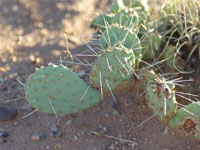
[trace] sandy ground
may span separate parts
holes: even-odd
[[[130,92],[115,93],[118,102],[117,115],[115,110],[108,105],[112,102],[112,97],[108,97],[98,105],[84,112],[56,119],[55,115],[50,115],[39,112],[36,112],[28,117],[22,119],[22,117],[34,110],[29,107],[28,103],[24,98],[24,90],[23,85],[29,75],[34,72],[36,67],[47,65],[49,62],[58,63],[60,59],[64,59],[63,51],[66,49],[66,45],[64,33],[68,32],[69,47],[72,53],[79,53],[88,49],[84,44],[90,41],[95,31],[89,28],[91,19],[110,7],[111,1],[103,0],[0,0],[0,103],[17,98],[22,99],[10,103],[17,108],[18,114],[16,118],[12,120],[4,122],[0,122],[0,131],[8,131],[9,135],[6,143],[0,143],[0,150],[100,150],[192,150],[196,150],[200,149],[200,143],[192,136],[187,136],[183,132],[170,129],[166,125],[161,123],[155,118],[153,118],[143,125],[137,128],[139,124],[152,115],[151,111],[148,110],[143,97],[138,97],[139,94],[136,89]],[[73,66],[75,71],[82,69],[78,66]],[[56,135],[52,134],[52,128],[56,128]],[[39,135],[41,139],[37,139]]]

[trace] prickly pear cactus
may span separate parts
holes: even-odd
[[[123,3],[126,8],[131,12],[137,12],[137,16],[139,16],[139,22],[142,23],[146,23],[149,18],[149,10],[147,2],[147,0],[123,0]]]
[[[120,11],[114,15],[111,19],[112,25],[116,25],[127,28],[132,29],[133,29],[134,25],[136,26],[136,24],[139,20],[139,17],[133,13],[129,13],[127,9],[124,9]]]
[[[163,59],[167,60],[165,62],[165,63],[167,67],[172,69],[174,70],[178,70],[176,69],[182,70],[184,69],[184,65],[185,63],[183,59],[181,59],[180,55],[175,54],[179,52],[176,51],[176,47],[172,45],[168,45],[163,53]]]
[[[124,8],[123,3],[119,4],[117,3],[113,5],[108,12],[97,17],[92,21],[91,26],[91,27],[99,29],[100,31],[104,31],[105,30],[107,25],[112,25],[112,18],[117,14]]]
[[[147,0],[123,0],[123,2],[126,7],[133,8],[137,8],[138,12],[139,11],[147,12],[148,10]]]
[[[131,28],[129,27],[133,25],[136,23],[145,23],[148,19],[149,18],[148,11],[148,5],[143,1],[141,2],[137,0],[136,2],[129,1],[119,2],[113,5],[107,13],[101,15],[94,19],[91,25],[93,27],[100,29],[100,31],[104,31],[105,30],[107,25],[109,25],[111,26],[115,24],[126,27]]]
[[[143,42],[141,42],[143,49],[143,55],[142,59],[145,60],[154,59],[159,53],[160,46],[162,42],[162,38],[160,34],[155,32],[151,32],[153,33],[150,33],[146,35],[143,35],[147,37],[141,37],[144,38]]]
[[[106,24],[111,24],[112,20],[112,18],[113,14],[109,13],[111,14],[105,14],[101,15],[94,19],[91,25],[91,27],[99,29],[100,31],[104,31],[106,28]]]
[[[136,62],[139,62],[142,56],[142,48],[139,40],[136,34],[129,31],[127,31],[119,27],[113,26],[105,30],[102,34],[100,38],[100,44],[101,46],[104,50],[119,46],[119,45],[123,45],[126,48],[132,50],[135,55],[137,59]]]
[[[66,66],[60,65],[52,65],[52,64],[48,66],[40,69],[30,76],[26,84],[25,88],[26,98],[29,102],[31,106],[38,109],[43,112],[52,114],[57,113],[58,115],[62,115],[71,114],[91,107],[96,104],[100,101],[100,93],[89,86],[82,80],[78,76],[76,73],[70,71]]]
[[[163,122],[167,122],[168,121],[175,115],[177,108],[176,98],[175,96],[174,87],[172,84],[168,84],[166,83],[167,81],[162,77],[158,75],[157,75],[153,78],[155,79],[148,80],[146,88],[146,98],[148,105],[148,106],[153,112],[156,117]],[[153,75],[149,75],[150,77]]]
[[[174,46],[170,45],[167,47],[165,54],[164,52],[164,59],[166,59],[166,65],[169,67],[174,68],[174,66],[175,64],[176,66],[176,61],[174,65],[174,63],[173,60],[174,60],[174,56],[176,51],[176,48]]]
[[[180,128],[187,132],[189,134],[193,134],[197,137],[196,138],[200,139],[200,102],[196,102],[198,103],[192,103],[188,105],[185,106],[177,111],[177,113],[169,122],[169,126],[172,128]]]
[[[103,92],[108,94],[109,90],[115,91],[119,91],[123,89],[125,89],[131,85],[133,78],[133,73],[135,66],[135,56],[133,52],[123,47],[116,47],[107,52],[106,52],[100,57],[98,59],[95,65],[93,66],[92,71],[93,72],[90,76],[90,79],[92,83],[93,87],[100,89],[102,88]]]

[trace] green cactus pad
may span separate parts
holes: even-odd
[[[185,106],[177,111],[177,113],[169,122],[169,126],[172,128],[180,128],[189,133],[190,134],[195,134],[196,138],[200,139],[200,102],[196,103],[192,103],[188,105]]]
[[[79,111],[80,110],[84,110],[96,104],[100,101],[101,97],[99,92],[88,86],[84,81],[80,79],[76,73],[70,71],[66,66],[60,65],[50,65],[46,67],[41,69],[40,69],[33,74],[29,77],[26,83],[25,90],[26,98],[29,102],[31,106],[38,109],[43,112],[51,114],[55,111],[58,115],[62,115],[71,114]],[[85,95],[85,90],[87,92]]]
[[[90,79],[92,83],[93,87],[100,89],[101,87],[101,82],[102,84],[102,88],[104,92],[109,92],[109,88],[108,85],[109,85],[111,90],[116,91],[120,91],[121,89],[125,89],[131,85],[131,81],[133,78],[133,69],[135,66],[135,57],[133,52],[123,47],[118,48],[116,47],[110,51],[106,52],[100,57],[98,59],[96,63],[93,67],[92,69],[93,73],[90,75]],[[101,75],[101,79],[100,81],[100,77]]]
[[[154,32],[147,34],[147,35],[143,41],[144,42],[141,42],[143,48],[144,46],[143,54],[142,60],[143,58],[143,60],[147,60],[155,58],[159,53],[160,46],[162,41],[162,38],[160,34],[159,33],[154,33]]]
[[[136,62],[140,60],[142,56],[142,48],[140,44],[140,40],[138,38],[136,34],[129,31],[127,31],[121,28],[114,26],[112,26],[112,27],[105,30],[102,34],[100,40],[100,44],[102,48],[106,50],[106,49],[114,47],[121,45],[123,45],[125,48],[130,49],[132,50],[137,58]]]
[[[112,20],[112,16],[115,14],[110,14],[112,13],[108,14],[104,14],[97,17],[92,21],[91,27],[97,28],[101,31],[104,31],[106,28],[106,24],[111,24]]]
[[[136,14],[129,13],[127,9],[124,9],[120,11],[114,15],[111,19],[111,21],[112,25],[116,25],[121,27],[125,27],[131,29],[134,27],[136,27],[136,23],[138,22],[139,18]]]
[[[123,0],[123,2],[126,7],[133,8],[137,9],[137,11],[147,12],[148,10],[147,0]]]
[[[109,11],[108,12],[97,17],[93,20],[91,26],[97,28],[101,31],[104,31],[106,28],[106,24],[111,25],[112,25],[112,19],[117,13],[118,15],[118,12],[124,8],[124,6],[117,3],[113,5],[112,5]]]
[[[177,108],[175,93],[173,89],[175,87],[171,85],[166,83],[167,82],[166,79],[158,75],[157,75],[153,77],[155,78],[154,79],[148,80],[146,90],[146,99],[148,103],[148,106],[153,112],[156,117],[163,122],[166,122],[174,116],[176,112]],[[148,77],[152,78],[153,74]]]
[[[147,2],[147,0],[123,0],[123,3],[126,8],[130,11],[133,12],[137,12],[137,14],[139,17],[139,22],[141,23],[145,23],[149,18],[149,10]]]
[[[180,55],[177,55],[176,47],[172,45],[168,45],[170,46],[166,47],[165,51],[163,51],[163,59],[166,59],[165,64],[170,68],[175,70],[179,69],[182,70],[184,69],[184,65],[185,63],[183,59],[181,59]]]

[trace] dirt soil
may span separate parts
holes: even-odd
[[[0,0],[0,102],[4,102],[8,100],[19,99],[10,103],[16,107],[18,112],[17,117],[9,121],[0,122],[0,130],[8,131],[9,135],[6,143],[0,143],[0,150],[101,150],[195,150],[200,149],[200,142],[191,135],[187,135],[181,131],[176,131],[168,128],[167,125],[160,122],[154,117],[140,127],[137,126],[151,116],[152,112],[147,109],[144,98],[137,96],[140,94],[137,89],[131,92],[114,93],[118,103],[117,111],[110,106],[113,97],[108,97],[96,106],[82,113],[57,118],[53,115],[49,115],[41,112],[36,112],[27,117],[22,117],[33,111],[24,98],[24,89],[23,85],[30,74],[34,72],[36,67],[45,66],[50,62],[59,63],[60,59],[64,59],[63,51],[66,50],[66,43],[64,34],[67,30],[68,35],[69,47],[73,54],[82,52],[89,49],[84,44],[92,40],[92,35],[96,32],[89,27],[92,19],[109,8],[111,1],[103,0]],[[80,71],[82,68],[77,65],[73,67],[75,71]]]

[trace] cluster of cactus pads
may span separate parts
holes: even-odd
[[[160,46],[162,42],[162,36],[154,27],[150,21],[150,17],[147,2],[138,0],[124,0],[114,4],[109,11],[104,14],[97,17],[92,23],[92,27],[95,27],[101,34],[99,41],[101,50],[95,62],[93,63],[91,73],[89,77],[90,81],[90,85],[84,82],[76,73],[71,71],[67,66],[50,64],[46,67],[40,68],[28,78],[25,88],[26,98],[29,102],[31,106],[45,113],[60,115],[65,115],[75,113],[89,108],[95,105],[105,96],[109,93],[123,91],[132,88],[135,81],[139,81],[141,87],[146,90],[146,98],[148,106],[153,112],[156,117],[161,121],[168,124],[173,128],[180,128],[190,133],[193,133],[200,140],[200,103],[194,102],[178,109],[178,104],[176,97],[175,84],[158,73],[150,67],[143,67],[141,62],[152,61],[160,57]],[[166,61],[166,66],[173,68],[173,59],[168,56],[174,55],[174,47],[166,49],[163,56]]]

